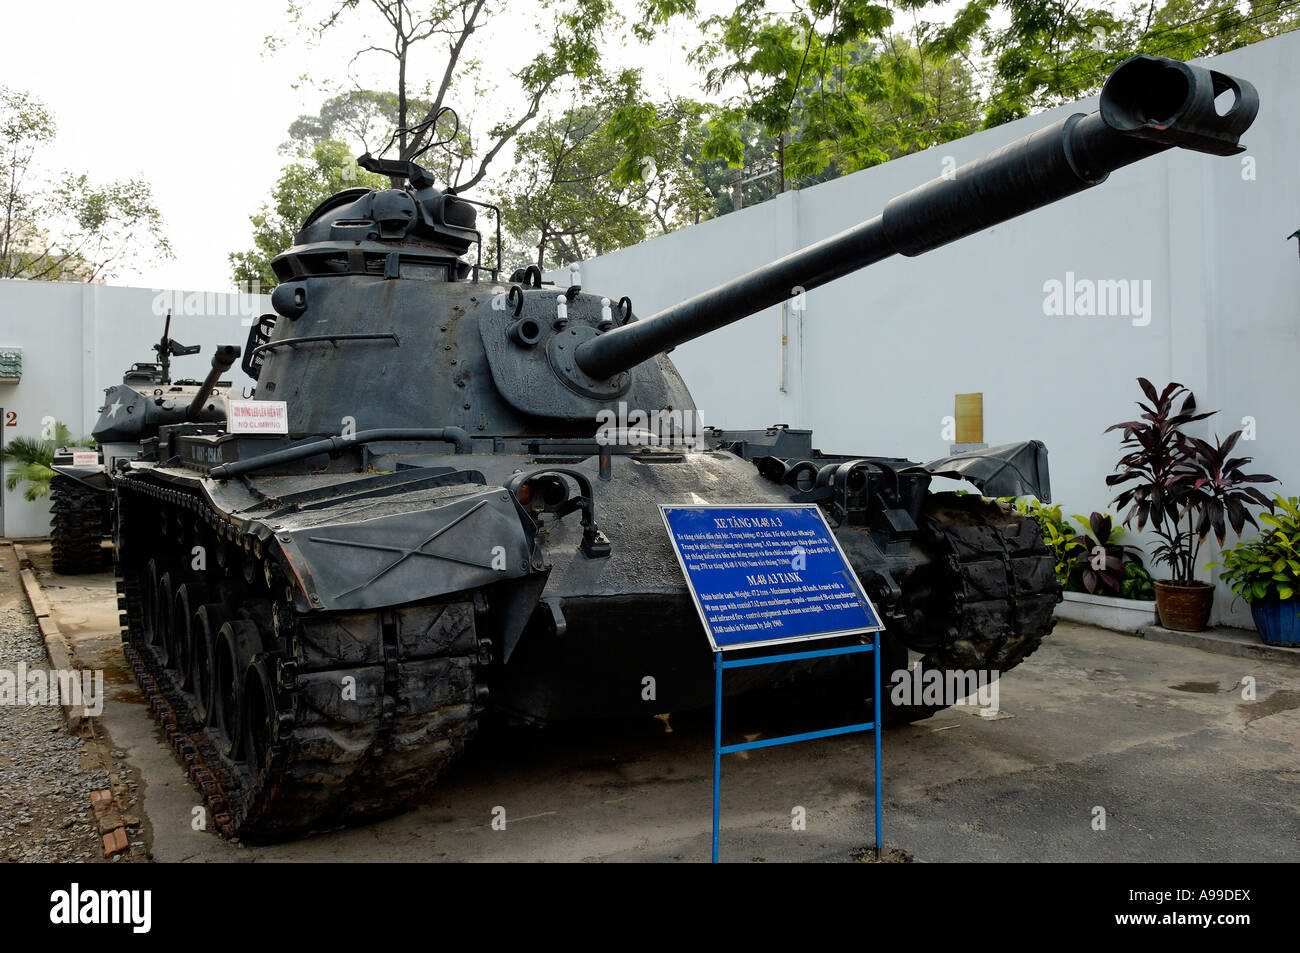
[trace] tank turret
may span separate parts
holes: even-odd
[[[370,168],[410,179],[409,190],[347,190],[322,203],[273,267],[283,280],[272,298],[280,319],[272,336],[257,348],[264,354],[258,398],[288,400],[291,435],[338,434],[342,419],[360,414],[387,427],[455,426],[483,439],[537,435],[590,437],[597,413],[622,401],[630,406],[694,412],[691,396],[664,355],[673,347],[896,254],[915,256],[1100,184],[1116,169],[1177,146],[1220,156],[1240,151],[1238,140],[1258,110],[1257,94],[1250,84],[1202,67],[1150,56],[1136,56],[1117,68],[1103,88],[1098,112],[1072,115],[890,201],[880,215],[639,321],[626,298],[546,285],[533,267],[508,286],[475,280],[481,267],[459,257],[481,243],[472,202],[434,187],[427,173],[412,163],[387,163],[363,157]],[[1215,98],[1229,92],[1236,100],[1222,115],[1215,109]]]

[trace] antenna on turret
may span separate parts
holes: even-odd
[[[390,176],[392,188],[400,189],[404,178],[417,188],[434,185],[435,181],[430,173],[414,161],[434,147],[445,145],[454,140],[459,133],[459,117],[451,107],[443,106],[437,112],[412,126],[396,128],[377,158],[366,152],[356,160],[359,165],[369,171]],[[451,115],[453,122],[450,133],[439,139],[431,139],[422,146],[413,149],[407,157],[391,160],[381,158],[389,151],[400,136],[409,136],[412,146],[417,145],[422,137],[432,128],[436,128],[445,115]],[[454,194],[455,190],[450,184],[445,191],[449,194]]]

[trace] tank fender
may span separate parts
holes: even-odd
[[[91,488],[105,493],[109,492],[109,480],[106,467],[101,464],[94,466],[74,466],[70,464],[55,464],[50,467],[55,473],[70,478]]]
[[[487,487],[445,503],[414,510],[403,507],[394,512],[359,521],[318,524],[300,528],[283,524],[274,535],[309,610],[367,610],[415,602],[542,573],[546,570],[535,550],[535,528],[525,525],[509,492],[503,487]]]

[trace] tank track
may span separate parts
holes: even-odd
[[[205,802],[212,827],[224,836],[252,842],[274,840],[397,812],[425,793],[474,732],[486,689],[475,678],[491,649],[475,638],[477,606],[471,598],[362,613],[300,613],[294,609],[273,560],[192,492],[138,479],[121,479],[116,575],[125,655],[155,717]],[[204,573],[192,568],[194,545],[217,557]]]
[[[111,554],[100,545],[108,532],[107,519],[107,494],[87,486],[69,477],[56,473],[50,481],[50,507],[52,516],[51,541],[52,567],[56,573],[71,575],[85,574],[104,570],[110,564]]]
[[[1033,653],[1055,626],[1054,608],[1061,600],[1061,588],[1054,575],[1054,555],[1042,538],[1038,522],[997,501],[971,494],[939,493],[927,498],[920,527],[932,563],[910,577],[905,587],[907,623],[895,634],[910,648],[923,654],[920,663],[924,669],[1007,672]],[[902,724],[924,719],[944,709],[943,705],[888,705],[881,715],[886,724]]]
[[[928,498],[922,517],[922,532],[933,562],[906,586],[911,600],[910,623],[901,635],[910,648],[923,653],[924,666],[943,669],[982,669],[1006,672],[1032,654],[1055,626],[1054,608],[1061,600],[1061,588],[1054,576],[1054,554],[1043,540],[1037,521],[998,501],[968,494],[940,493]]]

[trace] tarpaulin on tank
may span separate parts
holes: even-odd
[[[936,476],[967,480],[989,497],[999,497],[1032,495],[1044,503],[1051,502],[1046,446],[1040,441],[1033,440],[1007,444],[981,450],[974,450],[938,459],[922,465],[923,469]]]
[[[274,527],[272,534],[315,610],[362,610],[417,601],[530,574],[533,542],[506,490],[474,483],[440,486],[419,479],[425,471],[406,471],[387,478],[404,477],[408,485],[362,490],[366,480],[337,480],[334,487],[288,492],[275,478],[252,481],[258,492],[267,495],[260,505],[241,507],[231,514],[235,519]]]

